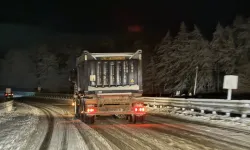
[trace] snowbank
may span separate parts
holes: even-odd
[[[12,111],[7,113],[1,114],[0,119],[0,149],[17,150],[22,149],[25,145],[30,136],[36,128],[36,126],[38,123],[39,117],[38,119],[39,112],[40,114],[39,110],[34,107],[21,103],[17,103],[16,102],[15,107]]]

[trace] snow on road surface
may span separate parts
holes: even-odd
[[[72,111],[70,106],[64,102],[60,104],[53,102],[53,100],[48,100],[47,103],[43,100],[35,102],[31,100],[26,100],[25,104],[17,103],[17,110],[0,117],[0,149],[7,149],[44,150],[48,149],[89,150],[174,150],[210,150],[214,149],[231,150],[235,149],[239,150],[250,149],[250,143],[245,139],[250,139],[250,136],[240,133],[189,123],[174,120],[166,118],[149,115],[144,124],[130,124],[124,119],[116,119],[108,117],[101,117],[97,118],[96,123],[92,125],[88,125],[76,119],[73,119]]]
[[[50,106],[39,103],[32,103],[30,104],[40,109],[45,115],[46,116],[40,117],[39,123],[37,127],[37,129],[31,136],[30,141],[29,141],[24,149],[27,150],[36,150],[42,149],[40,150],[46,149],[55,150],[62,149],[77,150],[79,149],[84,150],[88,150],[88,147],[87,147],[85,142],[80,135],[78,131],[74,126],[72,123],[72,116],[68,116],[63,114],[58,113],[58,108],[54,107],[55,108],[51,108]]]
[[[36,124],[38,123],[38,119],[37,114],[39,114],[39,111],[35,108],[31,106],[25,104],[17,103],[16,106],[19,109],[3,114],[1,114],[0,119],[0,149],[4,149],[4,150],[8,149],[13,150],[18,150],[22,148],[33,131],[36,130]]]

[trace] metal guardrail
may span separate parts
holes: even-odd
[[[34,96],[35,94],[35,92],[29,92],[17,91],[13,91],[14,97],[14,98],[21,97],[30,96]],[[4,95],[5,91],[0,91],[0,97],[4,97]]]
[[[146,104],[156,106],[167,106],[181,108],[185,109],[198,110],[203,113],[206,111],[210,111],[214,114],[219,113],[217,112],[222,112],[229,116],[231,112],[232,113],[237,114],[241,114],[243,118],[250,114],[250,100],[234,100],[214,99],[194,99],[174,98],[165,98],[161,97],[157,98],[153,97],[144,97],[142,98],[141,98]]]
[[[149,106],[162,107],[167,107],[165,106],[171,107],[175,107],[183,109],[189,109],[193,111],[196,110],[201,111],[199,112],[204,113],[206,111],[210,111],[215,114],[219,112],[222,112],[226,114],[226,115],[230,115],[230,113],[239,114],[243,116],[241,117],[247,117],[250,113],[250,100],[235,100],[215,99],[193,99],[177,98],[157,97],[141,97],[143,98],[139,98],[144,101],[145,104]],[[23,94],[25,95],[34,96],[40,98],[53,99],[64,100],[68,100],[72,99],[73,94],[42,93],[32,93],[34,94],[28,93],[30,94]]]
[[[73,98],[73,94],[65,94],[51,93],[35,93],[34,96],[38,98],[53,99],[64,100],[68,100]]]
[[[13,99],[12,101],[8,101],[6,102],[0,103],[0,114],[3,113],[11,111],[13,107]]]

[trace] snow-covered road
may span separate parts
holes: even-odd
[[[224,150],[243,149],[250,149],[250,142],[246,139],[250,139],[250,136],[245,133],[238,133],[224,129],[222,129],[178,121],[161,117],[148,115],[145,124],[128,124],[125,119],[119,119],[108,117],[102,117],[97,119],[95,125],[87,125],[78,120],[73,120],[72,109],[70,102],[64,101],[42,100],[25,100],[25,104],[17,103],[17,109],[11,113],[1,116],[0,121],[0,149],[23,149],[27,150],[31,149],[44,150],[48,149],[91,150],[120,150],[118,149],[125,150],[173,150],[178,149],[182,150],[220,149]]]

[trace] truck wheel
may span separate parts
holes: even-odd
[[[138,120],[137,117],[138,116],[132,115],[132,123],[136,124],[137,120]]]
[[[87,114],[83,114],[83,118],[82,119],[84,123],[87,123],[88,121],[88,116],[85,115]]]
[[[136,123],[136,116],[134,115],[128,115],[128,122],[131,123]]]
[[[79,106],[77,107],[76,118],[81,119],[81,114],[79,108]]]
[[[86,115],[81,113],[80,115],[80,119],[83,123],[84,121],[84,117],[85,119],[84,115]]]
[[[89,116],[89,122],[90,124],[94,124],[95,120],[95,116],[91,116],[90,118]]]
[[[78,113],[79,108],[76,104],[75,107],[75,118],[79,118],[79,113],[78,115],[79,111]]]
[[[89,124],[93,124],[95,121],[95,116],[86,116],[85,114],[85,123]]]
[[[126,115],[125,119],[128,120],[129,119],[129,115]]]
[[[127,115],[127,119],[130,124],[132,121],[132,115]]]
[[[140,122],[143,123],[144,123],[145,117],[145,115],[141,115],[143,116],[140,116]]]

